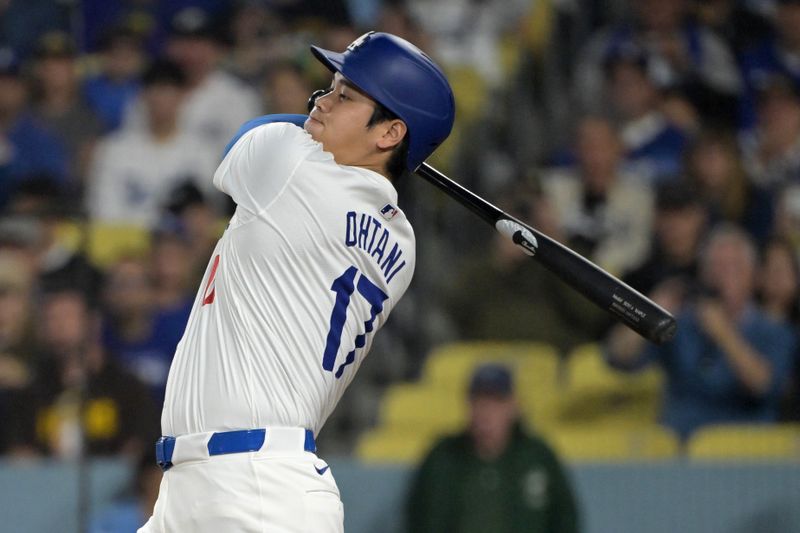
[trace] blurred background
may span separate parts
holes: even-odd
[[[444,67],[457,97],[456,130],[429,162],[473,191],[574,249],[676,313],[680,330],[675,341],[663,347],[646,346],[451,200],[412,175],[399,183],[400,201],[418,236],[416,276],[318,440],[319,454],[330,461],[342,493],[348,532],[422,531],[419,501],[440,498],[418,467],[459,431],[473,445],[483,429],[476,398],[467,390],[475,369],[487,361],[505,364],[515,383],[508,422],[550,450],[573,497],[573,526],[503,523],[483,531],[692,532],[800,532],[800,312],[800,0],[0,0],[0,505],[3,532],[130,532],[149,516],[161,476],[152,456],[169,364],[212,249],[233,207],[210,183],[225,144],[244,121],[265,113],[305,113],[308,94],[331,83],[328,72],[307,52],[309,43],[340,51],[367,29],[393,32],[420,46]],[[474,477],[449,481],[474,488],[452,507],[468,510],[470,496],[486,503],[501,486],[532,508],[544,509],[550,474],[534,470],[522,480],[479,469],[496,463],[482,455]],[[451,524],[438,531],[468,531]]]

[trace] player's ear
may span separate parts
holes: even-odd
[[[407,125],[401,120],[395,119],[386,122],[380,125],[383,131],[382,135],[377,142],[379,148],[383,150],[390,150],[401,143],[404,137],[407,133]]]

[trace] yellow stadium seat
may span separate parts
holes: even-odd
[[[91,223],[85,229],[74,223],[65,223],[59,227],[57,236],[64,244],[74,249],[85,245],[90,262],[101,269],[105,269],[119,259],[127,255],[140,255],[146,253],[150,246],[150,235],[147,229],[134,226],[115,225]],[[85,238],[86,242],[82,243]]]
[[[463,394],[466,390],[468,381],[475,367],[481,363],[494,361],[508,364],[515,372],[515,376],[521,388],[543,383],[549,384],[557,381],[559,361],[558,353],[554,347],[545,343],[525,342],[479,342],[448,343],[432,351],[426,361],[423,371],[423,379],[435,387],[451,388]],[[517,369],[526,364],[526,372],[522,374]]]
[[[648,461],[674,458],[680,454],[680,445],[678,437],[669,429],[657,426],[634,428],[613,428],[602,426],[589,426],[585,427],[567,427],[551,428],[544,433],[544,437],[561,457],[568,461],[585,462]]]
[[[381,405],[380,416],[381,424],[385,427],[416,428],[423,430],[430,428],[438,430],[449,430],[459,428],[465,423],[466,415],[465,399],[454,391],[449,389],[436,389],[428,386],[416,384],[399,384],[389,387],[386,391]]]
[[[800,461],[800,424],[781,424],[779,425],[717,425],[704,427],[696,431],[689,440],[687,454],[691,459],[706,460],[789,460]]]
[[[577,348],[567,356],[565,374],[565,388],[559,402],[557,419],[563,424],[582,424],[599,422],[625,426],[651,425],[656,423],[660,409],[664,379],[663,369],[655,365],[636,373],[632,373],[616,370],[610,367],[604,359],[598,344],[587,344]]]
[[[360,438],[356,447],[356,457],[365,462],[376,463],[394,463],[415,464],[422,460],[424,456],[443,433],[434,431],[423,431],[413,428],[378,428],[365,432]]]
[[[549,355],[543,353],[538,356],[527,358],[518,364],[516,372],[517,394],[524,420],[533,427],[541,429],[557,422],[558,409],[563,392],[559,376],[560,360],[555,351]]]

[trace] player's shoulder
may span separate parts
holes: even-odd
[[[321,151],[321,145],[312,139],[310,135],[303,129],[302,125],[305,119],[305,115],[264,115],[253,119],[243,124],[227,145],[222,155],[226,156],[235,146],[246,144],[258,149],[269,150],[273,153],[289,153],[294,150],[305,152]]]

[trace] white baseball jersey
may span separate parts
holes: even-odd
[[[403,212],[397,208],[397,194],[388,178],[362,168],[338,165],[302,128],[288,123],[271,123],[249,130],[233,145],[214,175],[214,185],[232,197],[238,207],[212,256],[170,371],[162,417],[162,433],[175,436],[207,431],[278,426],[304,427],[318,432],[350,383],[379,329],[410,283],[415,265],[415,241],[413,231]]]

